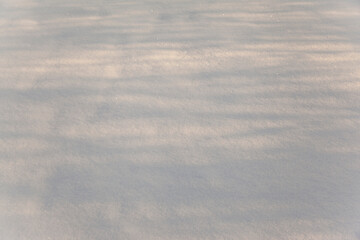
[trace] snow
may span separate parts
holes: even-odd
[[[252,0],[197,0],[132,0],[75,1],[65,0],[2,0],[0,4],[0,240],[19,240],[172,239],[187,239],[293,240],[302,239],[327,240],[360,240],[360,23],[360,3],[355,0]]]

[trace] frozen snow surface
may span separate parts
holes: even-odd
[[[0,0],[0,240],[153,240],[233,239],[240,240],[360,240],[360,2],[356,0],[225,0],[165,0]]]

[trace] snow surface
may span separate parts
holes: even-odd
[[[360,240],[360,4],[357,0],[228,0],[224,1],[206,0],[118,0],[0,0],[0,240],[56,240],[165,239],[314,240]]]

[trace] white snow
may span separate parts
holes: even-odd
[[[280,240],[360,240],[360,3],[356,0],[228,0],[224,1],[154,0],[76,0],[1,0],[0,5],[0,240],[65,240],[150,239],[189,240],[193,239]]]

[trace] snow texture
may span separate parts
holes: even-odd
[[[192,0],[0,0],[0,240],[95,240],[130,239],[191,240],[195,239],[274,240],[360,240],[360,2],[356,0]]]

